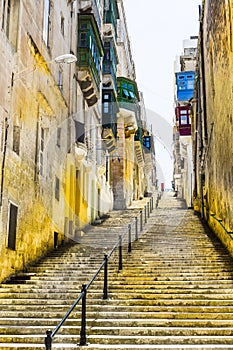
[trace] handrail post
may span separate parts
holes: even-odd
[[[143,219],[142,214],[143,216],[142,211],[141,209],[140,212],[140,231],[144,230],[143,229]]]
[[[135,241],[139,240],[138,239],[138,217],[135,217]]]
[[[150,198],[150,213],[152,213],[152,198]]]
[[[87,344],[86,333],[86,295],[87,291],[86,288],[86,284],[83,284],[82,287],[83,298],[82,299],[82,314],[81,323],[80,340],[80,346],[85,346]]]
[[[147,222],[147,214],[146,205],[144,206],[145,218],[145,225]]]
[[[103,298],[104,300],[108,299],[108,256],[106,253],[104,257],[105,262],[104,269],[104,283],[103,294]]]
[[[148,201],[147,203],[147,207],[148,219],[150,216],[149,203]]]
[[[122,261],[122,237],[120,234],[119,239],[119,271],[122,270],[123,266]]]
[[[129,224],[128,227],[128,252],[129,254],[132,250],[131,237],[131,224]]]
[[[154,199],[153,194],[151,198],[152,208],[152,212],[154,209]]]
[[[46,350],[51,350],[52,348],[52,339],[51,334],[52,336],[52,332],[51,330],[47,330],[46,332],[46,336],[44,342],[45,342],[45,346]]]

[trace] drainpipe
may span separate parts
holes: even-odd
[[[0,207],[2,207],[3,191],[4,181],[5,167],[6,151],[7,145],[8,131],[9,125],[8,120],[9,119],[5,118],[5,134],[4,141],[3,158],[2,163],[1,178],[1,182],[0,199]]]
[[[203,22],[204,14],[203,9],[201,12],[201,6],[199,6],[200,16],[200,63],[199,76],[198,91],[199,89],[198,98],[198,102],[199,106],[198,110],[199,118],[199,122],[200,144],[200,159],[199,157],[200,165],[200,183],[201,205],[201,218],[204,219],[204,200],[203,187],[205,176],[204,170],[203,155],[203,150],[204,146],[203,141],[203,135],[206,144],[207,140],[207,119],[206,96],[206,85],[205,72],[204,49],[204,45]],[[205,7],[205,2],[204,0],[202,6]],[[202,91],[202,97],[200,95]],[[202,78],[202,81],[199,80]],[[201,77],[200,75],[201,72]],[[204,136],[203,134],[204,131]]]

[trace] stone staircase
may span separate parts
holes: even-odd
[[[123,250],[123,271],[118,271],[118,258],[117,254],[110,259],[108,268],[109,282],[109,300],[102,300],[103,292],[103,278],[102,273],[87,292],[87,331],[88,345],[81,348],[86,349],[233,349],[233,266],[232,259],[224,247],[209,231],[204,228],[199,219],[191,210],[186,210],[180,201],[173,197],[172,193],[165,193],[159,205],[148,220],[138,241],[133,242],[132,253],[127,253],[127,244]],[[46,330],[55,328],[81,291],[81,285],[89,281],[102,261],[104,252],[109,251],[119,234],[124,232],[127,226],[139,212],[139,208],[122,212],[113,212],[108,220],[99,225],[91,227],[80,239],[78,243],[71,243],[51,253],[49,257],[42,259],[37,266],[33,266],[13,280],[0,285],[0,349],[45,349],[44,340]],[[81,311],[79,303],[53,340],[52,349],[77,349],[79,342]]]

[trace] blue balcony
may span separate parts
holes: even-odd
[[[189,101],[194,95],[194,88],[195,72],[193,71],[183,71],[185,72],[180,72],[176,73],[177,96],[177,100],[180,102],[181,101]]]

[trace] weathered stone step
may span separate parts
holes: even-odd
[[[139,305],[135,304],[130,306],[119,305],[115,305],[114,310],[116,312],[136,313],[141,312],[144,314],[145,312],[152,313],[154,312],[162,314],[169,312],[172,313],[180,313],[185,314],[186,312],[191,313],[223,313],[221,314],[229,313],[233,313],[233,306],[191,306],[187,305],[169,306],[161,306]],[[9,311],[16,313],[23,310],[26,317],[27,312],[34,312],[35,316],[39,312],[51,313],[51,315],[58,312],[66,312],[71,305],[63,305],[62,303],[55,305],[48,303],[49,304],[30,305],[32,304],[22,305],[24,304],[16,305],[14,303],[14,311],[12,311],[12,305],[1,305],[1,316],[9,314]],[[87,304],[87,312],[95,312],[99,309],[105,312],[112,312],[112,305],[104,304],[105,305],[97,304]],[[76,306],[75,310],[78,311],[81,307],[81,303]]]
[[[166,350],[194,350],[198,349],[203,350],[216,350],[220,349],[224,350],[229,349],[233,349],[233,346],[225,344],[225,345],[218,344],[212,345],[208,344],[188,345],[166,345],[166,344],[161,347],[161,345],[141,345],[139,344],[135,345],[127,344],[129,345],[121,344],[116,345],[118,346],[105,344],[104,345],[98,344],[90,344],[86,346],[79,348],[85,350],[87,349],[98,350],[102,349],[107,350],[109,349],[114,350],[122,349],[125,350],[142,350],[140,349],[147,350],[155,349]],[[15,349],[26,350],[32,349],[37,350],[45,349],[44,345],[40,344],[27,344],[23,345],[23,344],[16,343],[14,344],[0,344],[0,349],[3,350]],[[71,350],[77,350],[77,345],[70,344],[66,343],[67,344],[53,344],[53,349],[60,350],[68,349]]]
[[[145,279],[141,277],[137,278],[127,278],[121,279],[123,278],[116,279],[117,274],[113,275],[109,274],[111,275],[107,277],[110,285],[114,282],[114,284],[122,284],[126,283],[129,285],[133,285],[137,284],[137,286],[143,285],[145,286],[149,285],[153,285],[157,286],[163,284],[164,286],[168,285],[169,286],[174,285],[181,286],[185,284],[196,284],[198,281],[198,285],[216,286],[223,285],[227,288],[229,287],[233,288],[233,283],[231,279],[223,279],[207,280],[203,279],[191,280],[168,280],[164,279],[164,281],[159,280],[152,276]],[[45,285],[55,283],[59,285],[65,285],[69,286],[69,284],[76,284],[78,279],[74,277],[70,278],[62,278],[56,277],[50,279],[46,278],[34,277],[26,282],[26,284],[41,284]],[[104,283],[101,281],[97,282],[96,280],[95,285]],[[5,285],[3,288],[7,288],[9,286]]]
[[[100,335],[104,333],[106,335],[114,335],[129,336],[127,335],[142,336],[186,336],[190,334],[197,336],[215,336],[213,335],[222,336],[231,336],[233,331],[233,327],[173,327],[149,326],[145,327],[141,326],[132,326],[128,327],[122,326],[120,328],[116,325],[117,326],[108,326],[104,327],[98,326],[91,326],[91,330],[93,335]],[[31,335],[32,333],[35,335],[45,335],[47,329],[48,331],[48,326],[25,326],[13,325],[9,326],[0,326],[0,336],[13,335],[15,336],[20,335]],[[79,337],[80,333],[80,326],[70,326],[63,326],[59,332],[60,335],[71,335]],[[87,332],[88,334],[89,327],[87,327]]]
[[[232,320],[228,319],[221,320],[221,319],[172,319],[144,318],[139,318],[129,319],[124,318],[120,319],[110,318],[91,318],[87,317],[87,326],[89,331],[93,326],[97,327],[114,327],[117,323],[118,327],[136,327],[139,325],[142,327],[149,327],[153,326],[160,327],[189,327],[191,332],[193,327],[208,327],[206,328],[215,327],[232,327]],[[6,318],[0,318],[0,325],[3,326],[12,325],[12,324],[25,327],[30,326],[35,326],[48,328],[53,329],[57,326],[61,319],[59,318],[53,318],[51,317],[47,318],[43,317],[39,318],[21,317],[10,317]],[[80,319],[70,318],[66,321],[66,325],[71,326],[71,327],[76,326],[80,327],[81,323]]]
[[[100,307],[100,310],[96,309],[95,311],[87,311],[87,317],[93,318],[97,315],[102,318],[128,319],[131,318],[153,318],[162,319],[164,318],[173,320],[174,319],[216,319],[227,320],[225,319],[233,320],[233,314],[228,312],[223,312],[219,313],[213,312],[189,312],[185,310],[180,312],[170,311],[155,312],[151,311],[142,312],[132,311],[102,311]],[[42,310],[35,312],[34,310],[16,311],[9,311],[1,312],[1,317],[24,317],[49,318],[47,317],[59,318],[61,319],[65,314],[64,310],[60,309],[61,310],[48,311]],[[72,313],[73,317],[81,318],[81,311],[77,309],[77,310]]]
[[[201,290],[203,291],[195,290],[191,290],[183,291],[179,294],[174,294],[174,290],[163,291],[163,299],[183,299],[188,300],[197,299],[195,300],[202,299],[216,300],[229,299],[233,300],[233,293],[225,291],[224,294],[215,292],[210,290]],[[24,299],[28,298],[29,300],[37,298],[45,299],[64,298],[64,293],[52,289],[48,291],[44,292],[36,293],[36,291],[20,291],[20,293],[16,293],[10,289],[8,291],[0,293],[2,298],[7,298],[10,292],[12,298]],[[135,291],[131,293],[113,293],[110,291],[107,296],[111,299],[124,299],[129,299],[136,298],[134,299],[155,300],[159,300],[161,297],[162,290],[158,290],[151,293],[142,293]],[[79,291],[77,290],[75,291],[70,291],[66,292],[66,298],[74,300],[79,296]],[[102,291],[97,291],[95,292],[88,292],[88,298],[95,298],[102,299],[103,293]]]
[[[151,306],[172,307],[180,306],[181,307],[192,307],[190,306],[199,307],[204,307],[208,306],[215,307],[227,307],[231,308],[233,305],[233,299],[215,299],[211,300],[205,299],[174,299],[165,299],[163,298],[151,300],[137,298],[139,299],[109,299],[106,301],[101,300],[103,299],[88,298],[87,306],[91,305],[102,306],[112,308],[113,305],[123,307]],[[71,306],[74,300],[68,299],[27,299],[23,299],[8,298],[4,299],[0,299],[0,305],[8,305],[15,308],[14,305],[22,305],[24,306],[29,305],[33,308],[34,305],[61,305],[65,307]]]
[[[169,344],[191,344],[225,344],[232,345],[232,336],[216,336],[218,335],[210,336],[196,336],[192,335],[182,336],[153,336],[143,335],[137,336],[129,335],[125,336],[115,335],[117,336],[109,335],[105,336],[99,335],[88,335],[88,341],[93,344],[97,343],[100,344],[110,344],[114,345],[119,344],[138,344],[153,345],[158,344],[162,345]],[[44,335],[43,334],[39,335],[15,335],[17,336],[9,335],[1,335],[1,342],[8,343],[26,343],[43,344],[44,340]],[[64,344],[69,343],[74,345],[79,342],[79,337],[71,335],[57,335],[54,340],[53,344],[60,343]]]
[[[190,334],[186,336],[131,336],[112,336],[110,335],[106,336],[102,336],[92,335],[88,337],[88,341],[93,344],[95,343],[102,344],[110,344],[114,345],[119,344],[142,344],[149,345],[149,344],[153,345],[158,344],[162,346],[166,344],[186,344],[184,345],[191,344],[227,344],[232,346],[232,336],[216,336],[218,335],[210,336],[194,336]]]
[[[194,288],[198,289],[199,291],[209,289],[213,291],[217,289],[219,293],[231,292],[233,289],[233,282],[225,282],[221,283],[218,281],[211,281],[211,283],[208,281],[182,281],[178,282],[174,281],[149,281],[147,282],[143,281],[131,280],[130,282],[126,281],[122,283],[120,279],[115,279],[115,281],[109,279],[109,291],[115,291],[119,290],[126,293],[133,291],[131,290],[140,292],[144,290],[149,291],[160,289],[171,290],[177,291],[181,289],[185,291],[190,290]],[[66,290],[73,291],[77,291],[85,280],[79,279],[74,282],[54,281],[28,281],[24,283],[21,288],[23,292],[27,291],[50,290],[51,288],[60,290],[61,292]],[[12,292],[18,289],[17,285],[23,284],[21,283],[15,283],[11,285],[7,283],[0,291],[0,293],[10,289]],[[103,288],[103,277],[101,280],[95,281],[92,287],[93,292],[94,290],[101,291]]]

